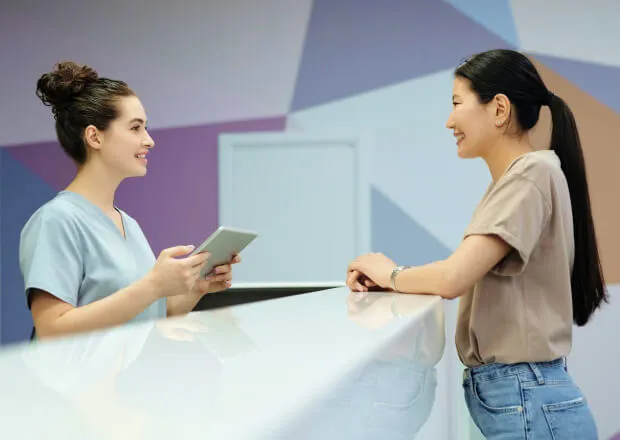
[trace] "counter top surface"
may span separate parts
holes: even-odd
[[[114,329],[43,342],[17,345],[0,351],[0,438],[92,439],[160,439],[176,437],[186,439],[255,439],[278,438],[315,439],[338,434],[339,438],[359,438],[354,430],[392,429],[394,434],[376,438],[401,438],[399,434],[415,432],[431,411],[435,387],[434,367],[441,358],[445,344],[442,300],[436,296],[396,294],[387,292],[354,293],[343,287],[278,299],[194,313],[182,317],[119,327]]]

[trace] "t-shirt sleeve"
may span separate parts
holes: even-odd
[[[517,174],[506,179],[490,192],[487,199],[476,213],[472,222],[466,231],[465,236],[476,235],[497,235],[513,248],[506,257],[491,270],[494,274],[510,276],[520,274],[528,263],[533,252],[537,245],[544,230],[547,226],[551,213],[551,208],[548,195],[534,182]]]
[[[19,254],[20,267],[24,280],[27,303],[30,308],[30,294],[32,289],[39,289],[47,292],[65,302],[77,307],[80,286],[83,276],[83,262],[78,230],[67,214],[53,208],[34,215],[22,230]]]

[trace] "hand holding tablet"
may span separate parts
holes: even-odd
[[[211,273],[216,266],[227,264],[246,247],[259,235],[256,232],[229,227],[221,226],[206,239],[201,245],[194,249],[191,255],[203,252],[209,252],[211,255],[207,262],[203,267],[199,276],[203,279]]]

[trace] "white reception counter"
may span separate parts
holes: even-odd
[[[168,319],[42,343],[19,345],[0,351],[0,439],[88,440],[93,439],[244,439],[322,439],[412,439],[428,418],[435,398],[436,376],[434,367],[441,358],[445,344],[443,306],[440,297],[381,293],[354,294],[344,287],[267,301],[193,313],[182,318]]]

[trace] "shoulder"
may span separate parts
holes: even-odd
[[[526,154],[518,158],[511,164],[504,177],[508,181],[516,180],[523,181],[527,181],[536,186],[541,190],[548,190],[551,184],[559,178],[563,178],[563,173],[559,159],[553,151],[547,150],[542,150]]]
[[[79,251],[82,245],[85,220],[80,218],[78,210],[69,201],[57,196],[37,209],[30,217],[21,230],[19,248],[20,260],[34,258],[34,255],[49,254],[55,255],[64,251]]]
[[[22,230],[22,236],[32,232],[41,230],[42,228],[56,230],[75,229],[77,224],[77,215],[75,206],[70,201],[59,194],[40,207],[33,213],[24,226]]]
[[[558,158],[554,152],[549,150],[542,150],[522,155],[513,161],[504,174],[493,187],[490,193],[490,198],[505,197],[528,197],[535,196],[543,198],[547,204],[551,204],[553,194],[556,188],[566,184],[565,178]]]
[[[506,171],[496,182],[491,185],[474,214],[474,223],[516,222],[514,227],[522,227],[519,223],[524,215],[534,218],[548,219],[552,210],[553,192],[559,177],[563,175],[558,159],[552,151],[541,151],[526,154],[519,157],[512,162]]]

